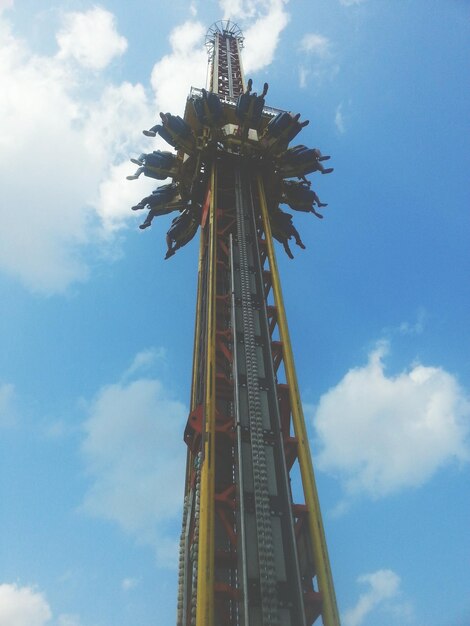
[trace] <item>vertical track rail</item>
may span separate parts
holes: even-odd
[[[278,626],[279,622],[274,555],[274,545],[268,487],[268,470],[266,456],[266,448],[259,387],[258,358],[255,341],[255,331],[251,290],[251,275],[247,249],[248,239],[246,228],[251,219],[252,207],[247,204],[247,191],[243,184],[241,172],[238,168],[235,174],[238,246],[239,250],[239,271],[240,275],[242,320],[246,367],[246,381],[248,400],[248,410],[251,441],[251,451],[254,491],[258,560],[263,626]],[[253,232],[250,239],[253,241]]]
[[[322,614],[324,626],[339,626],[339,618],[330,565],[314,474],[311,455],[297,380],[280,282],[274,250],[267,207],[262,178],[258,176],[258,189],[264,230],[266,234],[267,249],[272,278],[272,284],[277,311],[278,321],[284,355],[284,363],[289,389],[294,429],[298,442],[298,456],[304,493],[309,514],[308,519],[315,560],[320,591],[322,595]]]
[[[236,436],[236,444],[237,464],[236,468],[238,484],[237,492],[238,502],[238,513],[239,539],[240,543],[238,547],[240,567],[241,573],[240,577],[241,587],[244,592],[242,598],[242,606],[240,610],[240,626],[250,626],[248,595],[247,591],[248,587],[248,575],[247,564],[248,562],[245,519],[246,517],[245,494],[243,487],[245,480],[243,468],[243,456],[242,452],[243,442],[242,426],[240,416],[240,393],[238,376],[235,374],[234,397]],[[234,251],[233,236],[231,233],[230,238],[230,271],[231,303],[231,323],[233,335],[235,339],[233,342],[233,369],[235,373],[238,372],[238,364],[239,360],[237,343],[236,338],[236,302],[235,285],[234,262]]]

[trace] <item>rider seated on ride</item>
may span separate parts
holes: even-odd
[[[166,240],[168,249],[164,258],[167,259],[174,254],[176,250],[187,244],[195,235],[200,224],[202,209],[201,204],[188,206],[180,215],[173,219],[172,224],[166,235]]]
[[[193,107],[197,118],[201,125],[212,126],[221,126],[223,123],[223,109],[219,98],[214,92],[208,92],[204,89],[201,89],[202,96],[192,98]]]
[[[239,120],[249,127],[254,128],[258,128],[265,103],[264,97],[269,89],[268,83],[264,83],[263,92],[259,97],[256,93],[251,94],[252,86],[252,79],[249,79],[246,92],[240,95],[237,102],[235,113]]]
[[[181,197],[179,187],[177,183],[171,183],[159,187],[153,191],[150,195],[143,198],[138,204],[131,207],[134,211],[143,209],[148,207],[149,211],[145,220],[138,228],[145,229],[151,226],[152,222],[155,217],[165,215],[181,208],[186,205],[186,201],[183,201]]]
[[[305,246],[301,240],[299,233],[292,223],[292,215],[285,213],[278,207],[270,211],[270,221],[272,236],[283,245],[285,251],[291,260],[294,257],[290,249],[288,242],[292,237],[294,237],[296,245],[305,250]]]
[[[273,118],[269,122],[260,140],[262,145],[268,149],[274,149],[285,150],[290,142],[303,128],[309,124],[309,120],[299,123],[300,113],[293,116],[287,112],[280,112]]]
[[[155,137],[157,133],[168,143],[172,146],[178,149],[183,149],[190,154],[195,148],[195,140],[190,126],[179,116],[175,116],[169,113],[160,113],[161,120],[163,125],[158,124],[147,130],[142,131],[144,135],[151,137]]]
[[[179,193],[178,187],[178,183],[170,183],[156,188],[151,194],[145,197],[130,209],[135,211],[138,210],[143,209],[147,206],[154,207],[170,202],[172,202]]]
[[[318,148],[310,149],[303,145],[299,145],[285,151],[279,158],[279,172],[285,177],[292,177],[297,176],[299,178],[315,171],[319,171],[323,174],[327,174],[332,172],[334,168],[324,168],[321,161],[329,159],[329,156],[323,156]]]
[[[318,217],[322,219],[324,217],[313,208],[316,203],[318,207],[324,207],[328,205],[321,202],[317,194],[310,187],[310,183],[289,181],[283,181],[282,190],[282,201],[289,205],[294,210],[314,213]]]
[[[140,155],[138,159],[129,159],[134,163],[140,166],[136,171],[134,175],[130,175],[126,177],[129,180],[137,179],[143,172],[145,176],[161,180],[174,175],[176,173],[177,165],[177,159],[175,155],[170,152],[164,151],[154,151],[151,153],[144,153]]]

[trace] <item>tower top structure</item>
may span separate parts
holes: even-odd
[[[240,50],[244,48],[244,37],[242,32],[238,25],[228,20],[220,20],[213,23],[208,29],[205,40],[205,44],[210,58],[213,51],[214,43],[217,36],[221,35],[224,37],[230,37],[236,39],[238,42]]]
[[[208,86],[209,90],[227,98],[237,98],[246,90],[240,52],[243,47],[244,39],[241,29],[234,23],[229,20],[223,20],[214,23],[207,31],[205,42],[209,57],[209,77]]]

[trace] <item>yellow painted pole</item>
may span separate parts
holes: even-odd
[[[268,211],[262,178],[258,175],[258,187],[269,262],[271,272],[273,292],[277,311],[277,320],[283,349],[284,365],[289,390],[293,424],[295,435],[298,441],[298,457],[305,499],[308,511],[309,526],[319,589],[322,597],[322,617],[324,626],[340,626],[339,617],[321,513],[314,475],[313,466],[301,401],[288,329],[279,276],[274,250]]]
[[[207,309],[207,323],[205,375],[206,383],[204,409],[203,456],[201,471],[198,568],[197,585],[196,626],[214,626],[214,539],[215,465],[215,351],[216,325],[216,195],[215,191],[216,173],[215,163],[212,167],[211,180],[211,199],[209,211],[208,237]]]
[[[196,403],[196,398],[197,382],[199,378],[199,351],[200,337],[201,315],[202,287],[202,265],[204,253],[204,234],[201,229],[200,238],[198,269],[197,302],[196,303],[196,319],[194,340],[193,363],[192,378],[190,410],[194,410]]]
[[[192,379],[190,403],[190,411],[194,411],[196,404],[197,382],[199,378],[199,355],[200,333],[201,320],[202,282],[202,265],[204,250],[204,234],[201,228],[198,267],[198,280],[197,291],[196,318],[194,340]],[[189,492],[190,486],[189,479],[193,460],[193,456],[188,446],[187,455],[185,481],[185,493]]]

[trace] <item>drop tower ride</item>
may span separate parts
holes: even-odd
[[[209,179],[202,220],[191,407],[185,438],[189,448],[181,544],[177,626],[311,626],[320,616],[326,626],[339,624],[336,603],[308,441],[291,348],[269,221],[265,173],[243,147],[243,139],[235,131],[232,140],[215,147],[206,165]],[[229,121],[237,100],[246,90],[240,53],[242,34],[234,25],[219,23],[210,28],[206,42],[209,52],[210,91],[218,95]],[[304,502],[293,502],[289,475],[295,463],[299,465]],[[185,120],[191,125],[191,112],[186,109]],[[263,112],[269,122],[275,112]]]
[[[309,194],[305,174],[324,167],[306,163],[312,154],[304,146],[288,149],[289,140],[302,129],[297,117],[265,106],[263,97],[251,93],[251,82],[245,84],[240,52],[244,38],[236,25],[221,21],[210,27],[206,40],[209,56],[208,91],[192,88],[183,119],[162,114],[163,126],[153,128],[178,150],[170,173],[173,177],[173,209],[181,210],[182,203],[187,202],[201,228],[190,413],[184,435],[188,449],[179,565],[177,626],[340,626],[304,417],[301,404],[272,237],[279,230],[276,214],[278,201],[301,188]],[[303,183],[284,180],[295,176],[303,179]],[[170,211],[157,209],[155,215]]]

